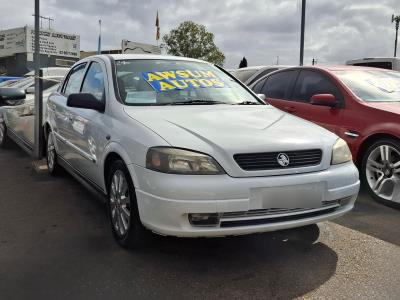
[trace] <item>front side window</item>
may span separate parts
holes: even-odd
[[[353,71],[335,71],[334,74],[358,97],[362,100],[368,102],[400,102],[400,72],[393,71],[367,70],[355,70]]]
[[[168,105],[191,104],[261,104],[252,94],[240,85],[237,81],[215,67],[207,63],[178,60],[164,60],[151,59],[147,60],[118,60],[115,62],[116,66],[116,80],[119,93],[122,101],[127,105]]]
[[[290,95],[290,89],[293,78],[297,71],[292,70],[290,71],[285,71],[273,74],[269,76],[266,83],[262,89],[262,93],[266,95],[267,98],[284,99],[288,99]]]
[[[89,93],[95,96],[95,98],[99,100],[99,101],[103,101],[104,93],[105,89],[104,82],[104,74],[102,70],[101,65],[97,62],[92,62],[90,66],[84,79],[81,92],[84,93]]]
[[[297,80],[296,85],[294,91],[293,98],[295,101],[306,102],[306,103],[310,102],[312,96],[319,94],[330,94],[335,95],[336,99],[341,100],[342,98],[341,94],[334,83],[328,78],[324,75],[318,72],[306,70],[302,70]]]
[[[67,82],[65,86],[64,93],[67,96],[73,93],[79,93],[86,65],[85,63],[77,66],[73,69],[69,75]]]

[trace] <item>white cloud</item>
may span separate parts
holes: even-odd
[[[97,49],[98,27],[98,19],[102,19],[102,34],[103,48],[119,48],[122,39],[155,44],[155,19],[157,8],[160,16],[161,34],[164,34],[184,21],[189,20],[206,25],[209,30],[214,33],[216,43],[226,55],[226,67],[236,67],[242,57],[246,56],[250,65],[273,64],[279,54],[281,64],[297,64],[299,55],[300,11],[300,0],[277,1],[271,0],[228,0],[224,1],[208,0],[177,0],[173,1],[153,0],[142,1],[136,0],[68,0],[41,0],[41,14],[55,19],[54,26],[56,30],[81,34],[81,50],[93,50]],[[305,54],[305,63],[311,63],[311,59],[315,58],[322,63],[343,63],[347,59],[366,56],[389,56],[393,54],[394,28],[390,21],[391,13],[400,14],[400,0],[382,0],[378,3],[372,0],[359,1],[337,0],[308,0],[307,4]],[[2,6],[0,13],[0,28],[4,29],[33,24],[34,0],[13,0]]]

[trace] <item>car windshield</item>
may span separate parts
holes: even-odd
[[[400,102],[400,72],[392,71],[370,70],[353,70],[351,71],[334,71],[335,75],[359,98],[367,102]]]
[[[117,84],[120,96],[126,105],[187,105],[222,104],[261,104],[251,93],[244,88],[236,81],[217,68],[207,63],[179,60],[164,60],[158,59],[134,60],[116,60],[116,68]]]

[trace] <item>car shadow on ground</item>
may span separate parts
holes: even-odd
[[[65,172],[55,179],[48,175],[29,172],[30,158],[19,150],[12,148],[0,151],[0,189],[1,193],[0,228],[0,279],[0,289],[7,299],[36,297],[46,299],[78,298],[82,299],[127,297],[152,298],[294,298],[305,294],[321,286],[334,275],[338,259],[337,254],[325,244],[318,241],[319,227],[314,225],[299,229],[237,237],[184,239],[154,235],[149,244],[144,248],[128,251],[117,245],[113,239],[103,204]]]
[[[354,209],[349,213],[333,222],[349,228],[363,233],[396,245],[400,246],[400,209],[386,206],[381,203],[377,202],[368,195],[365,187],[362,187],[358,198],[356,201]]]

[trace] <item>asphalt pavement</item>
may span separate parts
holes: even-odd
[[[400,210],[389,208],[375,202],[362,192],[353,211],[340,219],[297,230],[227,238],[197,239],[184,239],[156,236],[148,247],[135,251],[124,250],[113,241],[104,207],[93,195],[67,174],[55,178],[43,173],[38,174],[33,171],[30,157],[12,144],[8,149],[0,150],[0,299],[229,299],[400,299]]]

